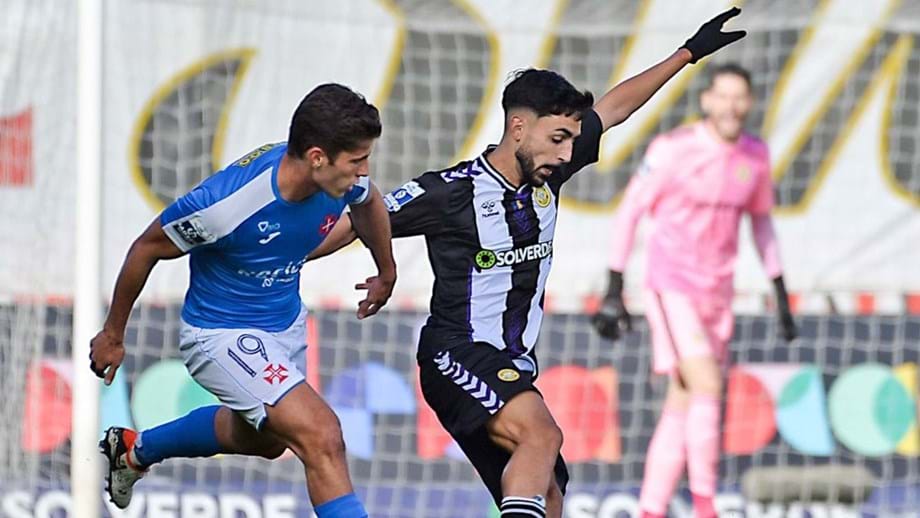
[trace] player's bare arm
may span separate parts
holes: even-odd
[[[158,219],[152,222],[130,247],[115,285],[111,306],[103,328],[91,341],[90,367],[97,376],[104,379],[106,385],[110,385],[125,355],[123,343],[125,329],[132,307],[144,286],[151,271],[159,260],[179,258],[184,253],[166,236]]]
[[[396,279],[396,267],[392,252],[390,223],[389,216],[381,195],[375,187],[371,186],[370,197],[365,204],[353,206],[350,220],[356,235],[360,237],[365,244],[370,250],[378,269],[378,275],[367,278],[365,282],[357,284],[354,288],[367,290],[367,296],[359,304],[357,315],[359,319],[375,314],[386,304],[392,292]]]
[[[621,123],[642,106],[669,80],[686,65],[695,63],[700,59],[746,36],[746,31],[722,32],[722,27],[727,20],[740,14],[741,10],[735,6],[702,25],[698,31],[681,47],[669,57],[639,74],[621,82],[603,96],[594,107],[601,119],[604,131]]]

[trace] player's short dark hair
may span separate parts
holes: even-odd
[[[506,115],[514,108],[527,108],[533,110],[540,117],[551,115],[576,115],[579,119],[582,114],[592,106],[594,102],[593,95],[588,91],[581,92],[562,76],[554,71],[531,68],[517,71],[513,74],[513,78],[504,89],[502,100],[502,106]]]
[[[731,62],[711,67],[709,71],[706,89],[711,89],[717,77],[724,75],[732,75],[740,78],[744,80],[749,90],[752,90],[752,81],[750,71],[737,63]]]
[[[317,86],[304,97],[293,114],[289,132],[287,154],[296,158],[302,158],[306,151],[312,147],[320,147],[333,161],[340,152],[357,148],[362,142],[377,138],[381,135],[382,128],[377,108],[367,102],[363,96],[340,84],[330,83]]]

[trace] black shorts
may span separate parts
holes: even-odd
[[[519,371],[506,353],[484,343],[477,343],[449,349],[420,360],[420,385],[425,400],[435,412],[444,427],[456,441],[480,475],[498,505],[502,498],[501,480],[502,474],[511,454],[490,440],[485,424],[496,414],[505,403],[522,392],[533,391],[539,392],[533,384],[531,373]],[[561,454],[557,459],[554,470],[557,484],[564,495],[568,479],[568,472]]]

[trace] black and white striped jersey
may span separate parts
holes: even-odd
[[[532,350],[537,340],[543,316],[544,291],[552,262],[554,233],[561,186],[576,172],[597,159],[602,126],[595,111],[588,111],[583,117],[581,134],[575,142],[571,161],[553,174],[543,186],[534,188],[528,184],[515,188],[487,161],[491,147],[478,157],[441,171],[428,172],[383,196],[390,214],[393,238],[424,234],[435,278],[429,318],[423,330],[418,354],[421,360],[442,350],[482,341],[508,353],[521,370],[536,371],[538,366]]]

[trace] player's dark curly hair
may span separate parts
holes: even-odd
[[[379,138],[382,130],[378,109],[367,102],[363,96],[340,84],[329,83],[318,86],[306,95],[297,108],[293,115],[289,133],[287,154],[295,158],[302,158],[308,149],[315,146],[321,148],[332,161],[341,152],[355,149],[364,141]]]
[[[745,81],[750,91],[752,88],[752,84],[751,73],[744,67],[734,62],[730,62],[711,67],[710,67],[706,89],[711,89],[716,78],[723,75],[733,75],[738,77]]]
[[[593,96],[589,91],[580,92],[567,80],[558,73],[548,70],[530,68],[514,72],[512,81],[505,87],[502,99],[502,106],[506,115],[514,108],[529,108],[536,112],[538,117],[550,115],[562,115],[569,116],[574,114],[578,117],[592,106],[594,101]]]

